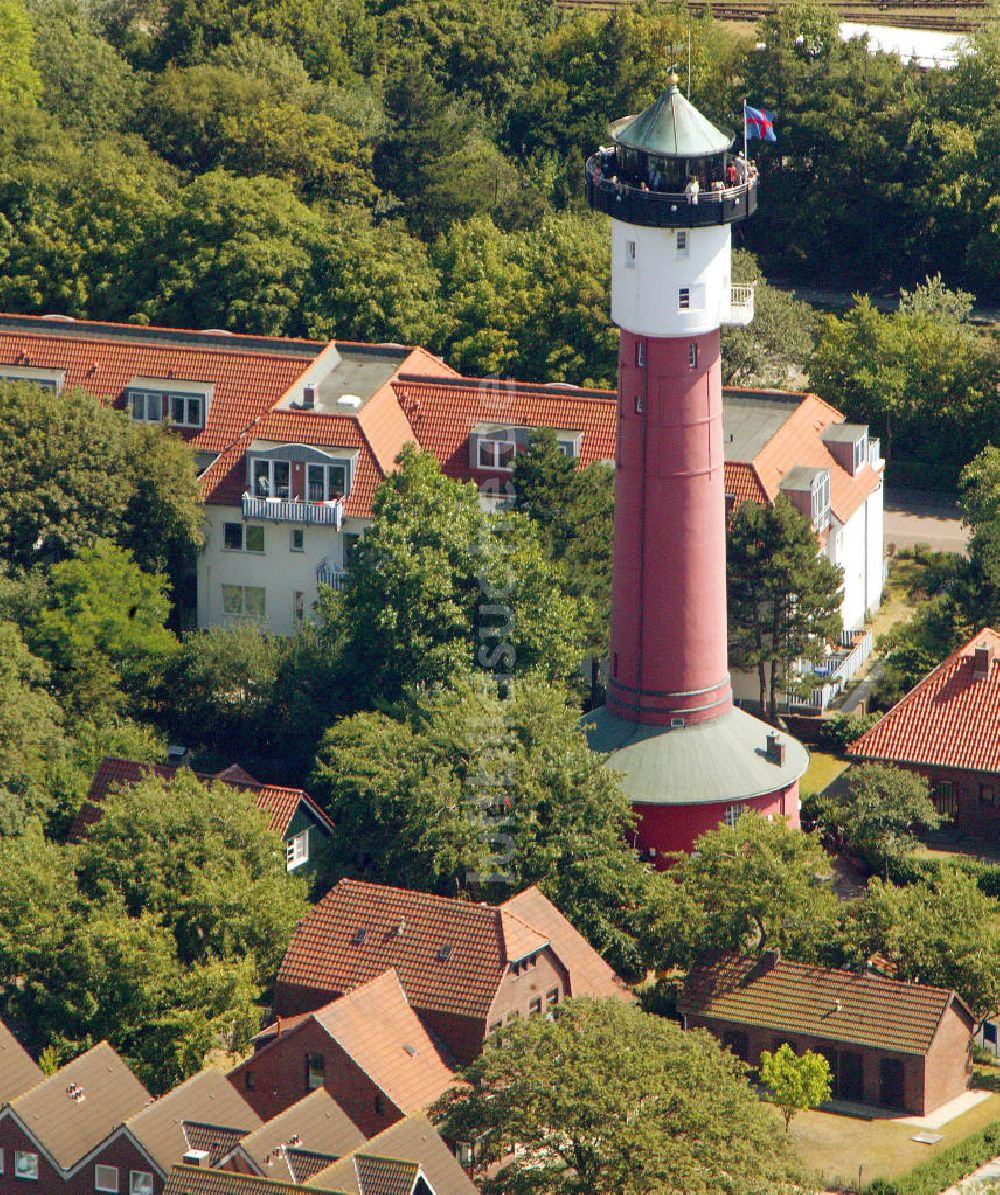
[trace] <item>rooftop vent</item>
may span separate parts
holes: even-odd
[[[779,766],[783,766],[785,762],[786,752],[786,745],[779,737],[776,733],[772,732],[767,735],[766,744],[766,758],[771,762]]]
[[[989,644],[982,644],[975,648],[973,659],[974,661],[974,679],[986,679],[989,675],[992,657],[992,652]]]
[[[409,1056],[414,1057],[416,1056],[418,1051],[412,1044],[408,1043],[404,1043],[403,1049]]]
[[[451,953],[452,947],[450,943],[446,943],[442,945],[437,953],[437,960],[441,962],[447,962]]]
[[[183,765],[189,757],[189,750],[186,746],[178,744],[172,744],[168,746],[167,757],[167,766],[178,767]]]
[[[183,1156],[183,1164],[203,1168],[208,1168],[210,1163],[210,1155],[209,1151],[200,1149],[190,1149]]]
[[[303,385],[301,404],[303,410],[311,410],[315,409],[318,386],[312,383]]]
[[[297,1146],[301,1144],[301,1138],[298,1133],[294,1133],[289,1139],[287,1143],[286,1142],[287,1146],[293,1147]]]
[[[209,328],[201,330],[201,334],[207,335],[224,336],[233,336],[234,334],[231,330],[223,328]]]
[[[407,924],[405,917],[400,917],[398,923],[392,928],[392,932],[396,935],[401,935],[405,932]]]
[[[352,938],[352,943],[357,946],[362,945],[365,939],[366,933],[365,927],[359,927],[354,934]]]
[[[73,1081],[66,1089],[67,1096],[76,1102],[83,1102],[86,1098],[84,1088]]]
[[[41,319],[56,322],[76,322],[74,317],[65,314],[53,313],[42,314]]]
[[[337,400],[337,405],[351,409],[358,409],[362,405],[362,401],[361,397],[351,394],[343,394]]]

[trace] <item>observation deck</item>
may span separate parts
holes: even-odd
[[[635,225],[649,227],[683,228],[727,224],[745,219],[756,211],[758,195],[758,176],[751,172],[745,182],[715,190],[708,186],[695,192],[658,190],[634,181],[634,172],[630,181],[617,172],[613,160],[609,166],[615,173],[608,174],[609,160],[596,153],[586,163],[586,198],[591,207],[621,221]]]

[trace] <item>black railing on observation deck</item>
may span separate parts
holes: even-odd
[[[648,190],[602,175],[599,155],[594,155],[586,163],[586,195],[589,206],[625,222],[641,226],[658,227],[691,227],[730,223],[746,218],[756,210],[758,181],[756,174],[745,183],[722,190],[701,190],[695,195]]]

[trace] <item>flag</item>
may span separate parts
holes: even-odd
[[[777,142],[773,127],[774,113],[761,109],[757,109],[745,104],[745,127],[747,139],[759,139],[770,142]]]

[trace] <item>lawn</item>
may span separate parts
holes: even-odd
[[[878,1119],[870,1121],[841,1114],[813,1111],[801,1113],[793,1120],[790,1131],[802,1160],[832,1188],[858,1182],[859,1166],[865,1183],[879,1177],[891,1178],[903,1174],[941,1150],[980,1130],[1000,1117],[1000,1094],[994,1094],[938,1130],[943,1139],[933,1146],[912,1141],[913,1135],[920,1131],[917,1127],[892,1120]]]
[[[850,762],[828,752],[810,748],[810,765],[800,783],[800,789],[803,796],[820,793],[834,780],[846,770]]]

